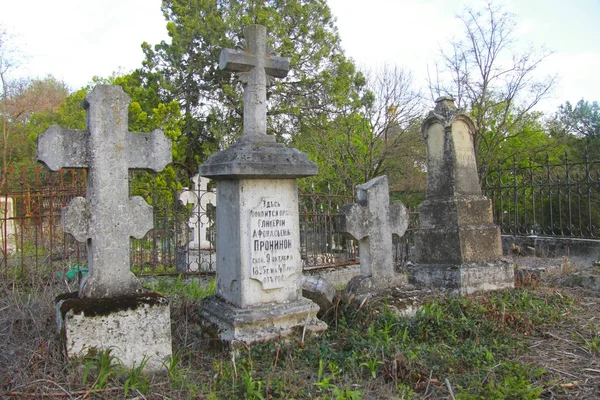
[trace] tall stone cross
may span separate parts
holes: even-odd
[[[130,270],[130,237],[142,238],[153,226],[152,209],[140,196],[129,198],[128,169],[142,169],[160,171],[171,161],[171,141],[158,129],[150,133],[133,133],[128,131],[128,107],[131,100],[120,86],[99,85],[85,98],[84,107],[87,112],[87,130],[63,129],[56,125],[52,126],[38,138],[37,159],[55,172],[61,168],[88,168],[86,198],[76,197],[63,211],[63,227],[65,232],[70,233],[79,241],[87,243],[89,273],[81,283],[79,296],[83,298],[106,298],[139,293],[143,287]]]
[[[193,205],[191,218],[188,221],[188,225],[192,230],[192,239],[188,245],[188,249],[204,249],[212,247],[210,242],[206,238],[206,234],[209,223],[207,213],[207,208],[208,204],[216,205],[216,195],[213,191],[209,191],[207,187],[209,180],[196,174],[191,179],[193,183],[193,190],[185,188],[179,193],[179,199],[184,205],[191,204]]]
[[[259,25],[249,25],[244,28],[245,41],[241,48],[231,49],[223,49],[220,54],[219,67],[224,70],[238,73],[239,78],[244,86],[244,120],[243,127],[246,140],[257,141],[265,141],[267,130],[267,113],[266,88],[273,77],[278,78],[285,78],[289,70],[289,63],[288,59],[271,55],[267,47],[266,32],[266,27]]]
[[[357,186],[357,203],[345,205],[336,217],[337,230],[349,234],[359,241],[359,252],[361,271],[361,276],[370,277],[379,282],[392,278],[394,274],[392,234],[403,236],[408,226],[409,220],[407,210],[401,201],[389,201],[388,181],[385,175],[373,179],[367,183]]]

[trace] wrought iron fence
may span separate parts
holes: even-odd
[[[0,209],[4,211],[0,218],[0,265],[6,277],[11,274],[32,275],[41,271],[64,273],[78,266],[85,266],[87,262],[86,244],[76,242],[71,235],[62,232],[62,210],[74,197],[85,196],[86,170],[63,170],[53,173],[40,168],[30,170],[10,171],[9,176],[0,187]],[[133,271],[139,274],[174,273],[209,273],[215,271],[214,226],[214,207],[201,200],[209,194],[214,193],[214,188],[194,187],[186,190],[195,197],[194,201],[180,202],[181,190],[174,190],[169,187],[192,186],[183,172],[175,174],[174,181],[169,183],[145,172],[131,172],[130,177],[130,194],[143,196],[153,207],[154,227],[143,239],[131,239],[131,266]],[[358,262],[358,246],[356,241],[335,232],[334,217],[343,205],[354,201],[351,195],[315,194],[306,193],[299,196],[301,258],[304,269],[342,266]],[[396,262],[399,267],[408,259],[410,238],[407,234],[403,239],[396,238],[394,253]],[[194,234],[194,229],[204,232],[202,238]],[[190,244],[196,239],[205,244],[196,246]]]
[[[590,161],[586,155],[584,161],[578,162],[570,161],[566,152],[563,161],[558,163],[550,163],[547,156],[545,163],[539,164],[531,161],[526,165],[520,165],[515,161],[509,167],[485,168],[481,171],[483,193],[493,201],[494,220],[501,228],[503,234],[522,235],[558,236],[584,238],[600,238],[600,161]]]

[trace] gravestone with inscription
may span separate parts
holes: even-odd
[[[403,236],[408,226],[409,218],[406,208],[401,201],[390,202],[387,176],[384,175],[373,179],[367,183],[357,186],[356,203],[345,205],[336,217],[336,230],[349,234],[359,241],[359,255],[361,270],[361,275],[352,279],[346,288],[347,294],[368,292],[384,290],[392,286],[406,284],[406,277],[396,272],[394,267],[392,235]]]
[[[0,199],[0,254],[6,255],[12,253],[16,250],[16,231],[13,201],[12,197],[2,196]]]
[[[157,293],[147,293],[130,269],[130,237],[142,238],[153,225],[152,208],[140,197],[129,197],[128,169],[162,170],[171,160],[171,143],[159,129],[149,133],[133,133],[128,131],[128,109],[130,99],[120,86],[101,85],[94,88],[85,99],[84,106],[87,112],[87,130],[62,129],[54,124],[38,138],[37,159],[53,171],[63,167],[87,169],[87,198],[77,197],[63,210],[63,229],[74,236],[76,240],[87,243],[88,265],[89,272],[80,284],[79,292],[62,295],[57,298],[57,309],[59,326],[69,358],[84,355],[89,349],[113,349],[112,354],[129,366],[139,365],[146,359],[148,369],[163,369],[162,361],[171,354],[170,314],[168,301]]]
[[[190,217],[187,222],[188,227],[191,228],[191,240],[186,244],[185,253],[178,262],[178,270],[185,271],[210,271],[214,270],[214,245],[207,237],[208,229],[212,227],[213,221],[209,218],[208,209],[209,204],[216,206],[216,196],[214,191],[208,189],[208,185],[209,179],[201,177],[197,174],[190,179],[193,183],[192,189],[185,188],[179,193],[179,201],[185,205],[192,204],[193,206]]]
[[[472,134],[475,128],[470,118],[455,107],[452,97],[441,97],[436,102],[436,106],[423,123],[422,128],[426,143],[428,176],[426,200],[419,207],[420,228],[415,233],[416,264],[409,265],[409,283],[437,287],[464,294],[482,290],[490,290],[514,287],[513,265],[502,258],[500,228],[493,223],[491,203],[482,193],[479,183]]]
[[[240,341],[248,343],[286,336],[299,329],[317,332],[325,330],[327,326],[315,317],[319,306],[302,296],[302,269],[300,255],[297,179],[317,174],[317,166],[308,160],[306,154],[275,142],[275,137],[267,134],[266,84],[274,77],[286,77],[289,68],[288,60],[271,54],[267,48],[266,27],[252,24],[244,29],[245,43],[237,48],[221,50],[220,68],[237,73],[244,89],[244,135],[226,150],[213,154],[200,168],[200,175],[216,180],[217,185],[216,248],[216,269],[217,293],[203,303],[203,316],[218,328],[220,338],[226,342]]]

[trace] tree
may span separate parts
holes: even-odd
[[[155,90],[161,102],[167,104],[174,100],[180,104],[183,120],[181,140],[186,140],[184,163],[190,171],[196,171],[198,165],[207,155],[230,144],[242,131],[242,93],[233,74],[218,69],[218,58],[222,48],[232,48],[243,39],[242,32],[245,25],[257,23],[267,26],[269,44],[273,52],[290,59],[290,72],[286,78],[278,81],[268,89],[268,133],[276,135],[280,141],[289,141],[293,136],[316,129],[329,129],[340,109],[353,102],[360,101],[361,76],[344,56],[332,15],[324,0],[289,0],[284,2],[276,0],[234,1],[216,0],[163,0],[162,6],[172,43],[163,42],[155,46],[143,45],[146,56],[140,75],[144,88]]]
[[[15,50],[11,42],[11,37],[5,29],[0,24],[0,114],[2,127],[2,141],[3,139],[2,154],[3,161],[2,168],[2,175],[0,178],[0,187],[4,184],[7,172],[8,145],[8,140],[11,133],[11,118],[8,112],[8,102],[10,90],[9,72],[15,67],[17,62],[14,54]]]
[[[561,105],[555,115],[548,123],[551,134],[559,139],[561,139],[570,147],[571,151],[576,158],[582,159],[586,152],[592,160],[600,159],[600,106],[597,101],[589,102],[582,99],[574,106],[568,101]]]
[[[482,10],[466,8],[463,14],[458,17],[465,27],[464,39],[451,42],[451,51],[441,51],[441,67],[436,67],[436,76],[429,79],[432,95],[448,94],[454,96],[459,108],[465,108],[471,115],[475,123],[474,142],[478,164],[489,163],[497,158],[503,143],[526,133],[521,127],[530,118],[529,114],[540,101],[548,95],[555,83],[555,76],[550,76],[540,79],[536,78],[536,69],[551,54],[547,50],[530,48],[520,52],[516,50],[515,32],[516,25],[515,16],[505,11],[489,1]]]
[[[68,89],[65,83],[50,76],[43,79],[23,79],[8,81],[4,84],[5,91],[2,102],[3,110],[2,161],[2,175],[5,179],[10,164],[22,163],[23,166],[35,163],[35,140],[38,136],[30,129],[36,124],[28,125],[35,119],[39,119],[42,114],[51,114],[57,111],[62,103],[67,98]]]
[[[330,126],[303,132],[294,138],[294,145],[308,153],[318,163],[321,170],[319,176],[307,181],[323,190],[325,185],[331,190],[333,184],[334,192],[351,192],[357,184],[366,182],[375,177],[390,172],[401,174],[405,171],[399,167],[405,164],[390,159],[403,155],[412,157],[415,143],[414,136],[410,135],[422,111],[419,93],[413,89],[412,76],[401,68],[386,65],[378,70],[367,72],[365,79],[365,84],[359,88],[348,88],[337,93],[343,96],[345,92],[355,90],[360,94],[357,101],[348,103],[336,113]],[[400,182],[394,177],[389,177],[392,184]]]

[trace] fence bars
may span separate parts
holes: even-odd
[[[525,165],[518,164],[514,158],[511,166],[499,165],[494,169],[484,167],[481,172],[483,193],[493,201],[494,221],[500,225],[503,234],[518,235],[535,235],[580,238],[598,238],[600,234],[600,161],[590,161],[587,153],[583,161],[571,161],[565,152],[564,159],[560,162],[551,163],[547,157],[544,163],[536,163],[531,160]]]

